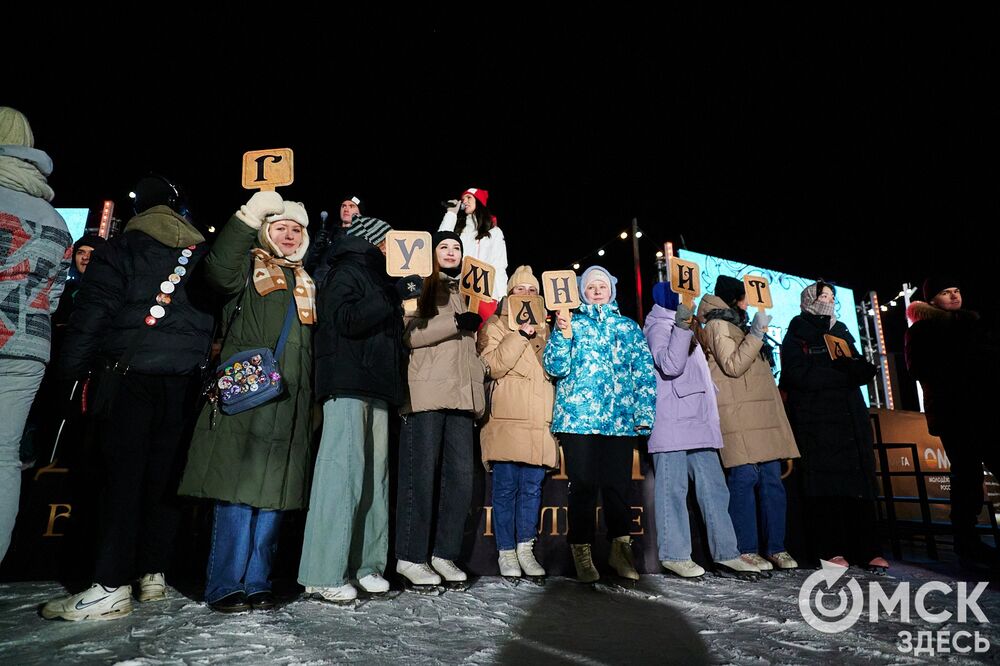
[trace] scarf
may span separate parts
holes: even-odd
[[[815,283],[806,287],[801,294],[800,301],[800,307],[803,312],[816,315],[826,316],[830,316],[829,328],[832,329],[837,320],[834,310],[836,304],[817,301],[816,287]]]
[[[23,192],[29,195],[49,201],[54,200],[54,191],[48,184],[46,178],[34,163],[8,155],[1,155],[0,160],[0,186],[13,190]]]
[[[302,261],[291,261],[273,256],[262,249],[256,248],[251,251],[254,257],[253,276],[254,287],[260,296],[265,296],[275,291],[288,289],[282,268],[289,268],[294,271],[295,279],[295,288],[293,293],[296,303],[299,321],[305,325],[313,325],[316,321],[315,298],[315,287],[314,283],[302,266]]]

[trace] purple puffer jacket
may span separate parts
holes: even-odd
[[[644,331],[657,371],[657,391],[655,423],[648,444],[648,451],[652,453],[710,448],[721,449],[723,445],[715,386],[703,351],[699,345],[689,354],[693,335],[692,331],[675,328],[675,312],[655,304],[645,321]]]

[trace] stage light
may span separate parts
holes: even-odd
[[[605,251],[604,249],[600,249],[597,254],[599,255],[597,256],[603,256],[605,255]]]
[[[628,238],[628,233],[623,231],[620,235],[620,237],[623,241],[624,240]]]

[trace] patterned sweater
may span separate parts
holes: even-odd
[[[55,310],[64,287],[72,255],[72,240],[64,220],[46,200],[0,185],[0,358],[30,359],[45,363],[49,361],[51,338],[50,316]],[[46,155],[39,150],[3,145],[1,153],[9,156],[17,153],[19,158],[51,164]]]

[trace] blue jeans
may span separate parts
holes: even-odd
[[[664,561],[682,561],[691,559],[691,533],[687,500],[689,478],[694,480],[697,501],[706,525],[710,552],[714,561],[730,560],[739,556],[736,534],[728,511],[730,497],[717,451],[712,449],[654,453],[655,479],[655,499],[659,560]]]
[[[728,483],[730,495],[729,511],[737,537],[739,551],[744,554],[758,553],[759,549],[757,529],[757,500],[759,495],[761,525],[765,532],[767,540],[766,554],[770,555],[785,550],[784,542],[786,513],[786,497],[781,477],[781,462],[776,460],[763,463],[741,465],[728,469]]]
[[[276,510],[259,509],[247,505],[219,502],[215,504],[211,549],[208,560],[205,599],[207,603],[213,603],[234,592],[242,590],[248,595],[272,589],[269,579],[273,557],[276,551],[280,525],[283,513]]]
[[[45,365],[39,361],[24,359],[2,358],[0,362],[0,374],[3,378],[3,384],[0,388],[0,412],[4,413],[0,421],[0,562],[8,549],[18,510],[21,482],[20,445],[29,411],[44,374]]]
[[[543,467],[514,462],[495,462],[493,466],[492,493],[492,518],[498,550],[514,550],[517,543],[528,542],[536,538],[541,504],[541,488],[546,473]]]

